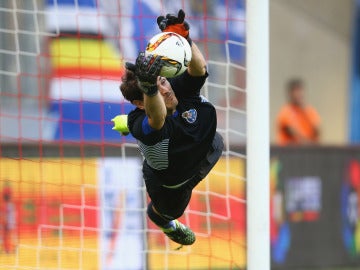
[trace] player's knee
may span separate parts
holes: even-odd
[[[184,212],[185,209],[174,209],[176,208],[169,210],[169,209],[165,211],[162,209],[156,209],[151,201],[148,205],[147,210],[147,214],[152,221],[157,224],[161,223],[161,219],[162,220],[168,221],[176,219],[182,216]]]
[[[147,214],[151,221],[155,223],[157,225],[161,227],[162,227],[168,223],[171,219],[168,219],[160,214],[156,211],[155,210],[151,201],[148,205],[147,210]]]

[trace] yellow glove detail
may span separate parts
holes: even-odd
[[[130,131],[129,130],[127,125],[128,115],[117,115],[117,116],[110,120],[114,123],[114,127],[112,129],[117,131],[123,135],[125,136],[129,134]]]

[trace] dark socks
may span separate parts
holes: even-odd
[[[152,202],[151,201],[148,205],[147,210],[148,217],[158,226],[164,228],[166,228],[171,220],[164,217],[158,214],[154,211]]]

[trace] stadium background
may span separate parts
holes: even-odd
[[[112,265],[121,264],[120,269],[139,269],[147,263],[150,269],[176,268],[183,269],[236,269],[245,267],[245,235],[244,220],[245,204],[235,200],[226,200],[231,203],[232,221],[222,222],[228,208],[216,195],[224,193],[221,174],[210,176],[209,183],[215,196],[210,202],[212,212],[218,216],[209,222],[189,213],[187,217],[199,235],[211,225],[212,241],[202,235],[192,257],[181,251],[176,253],[151,226],[147,236],[148,253],[138,252],[144,248],[142,232],[146,222],[139,213],[122,211],[127,207],[140,210],[145,199],[141,194],[140,157],[130,148],[116,148],[120,144],[134,141],[129,137],[121,137],[111,130],[111,118],[118,113],[127,112],[131,107],[122,101],[118,89],[122,60],[134,60],[138,49],[144,48],[146,38],[156,31],[155,18],[161,12],[185,7],[192,27],[192,35],[210,61],[225,61],[224,38],[244,42],[246,21],[244,1],[219,0],[215,1],[135,1],[121,1],[123,10],[120,17],[116,8],[118,1],[64,0],[34,1],[5,1],[0,4],[1,93],[0,108],[0,186],[3,194],[12,192],[16,209],[15,228],[10,235],[14,244],[21,244],[21,248],[6,254],[6,238],[1,239],[0,269],[8,269],[12,265],[18,269],[29,267],[44,269],[60,267],[64,269],[117,269]],[[270,179],[272,196],[272,261],[274,269],[309,269],[318,267],[360,267],[360,226],[358,198],[360,191],[360,149],[353,144],[359,141],[359,71],[358,22],[356,10],[360,9],[358,1],[314,0],[271,0],[270,5],[271,98],[270,103],[271,139],[274,140],[274,122],[278,109],[285,100],[284,87],[286,80],[294,76],[303,78],[307,86],[307,99],[318,109],[322,119],[322,146],[302,149],[273,147]],[[234,197],[244,198],[244,184],[229,177],[230,189]],[[206,212],[206,203],[200,192],[190,207],[195,212]],[[139,233],[118,236],[123,242],[114,242],[114,225],[122,231],[129,226]],[[232,60],[238,64],[244,64],[244,47],[231,49]],[[236,158],[229,161],[237,164],[231,175],[244,176],[244,163]],[[231,107],[244,108],[244,96],[234,92]],[[221,95],[214,91],[208,95],[217,103],[222,104]],[[226,171],[229,162],[223,158],[216,171]],[[245,140],[236,137],[231,139],[241,151]],[[236,84],[245,89],[244,74],[240,72]],[[215,81],[222,76],[221,70],[214,67]],[[119,158],[121,150],[127,152],[127,161]],[[122,171],[122,180],[117,179],[117,171]],[[70,13],[69,17],[62,17],[59,12]],[[243,119],[231,119],[239,125]],[[129,253],[134,256],[130,263],[127,257]],[[198,190],[206,189],[204,183]],[[122,190],[127,190],[126,200]],[[128,178],[135,179],[129,185]],[[39,12],[34,15],[35,6]],[[168,254],[164,255],[164,245]]]

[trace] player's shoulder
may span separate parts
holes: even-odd
[[[148,118],[144,110],[136,108],[128,114],[128,126],[131,133],[136,139],[147,145],[152,145],[163,140],[163,139],[167,137],[167,133],[169,124],[166,120],[163,127],[159,130],[155,130],[149,125]]]
[[[208,74],[207,72],[202,76],[193,76],[189,74],[187,70],[185,72],[178,76],[173,78],[169,78],[168,80],[177,97],[180,98],[187,96],[195,95],[199,95],[201,89],[205,83],[207,76],[208,78]]]
[[[142,122],[143,118],[146,116],[145,111],[138,108],[137,108],[133,110],[128,114],[128,126],[131,132],[133,133],[133,130],[136,125],[137,122]]]
[[[139,117],[145,116],[145,111],[138,108],[133,109],[135,110],[130,111],[130,113],[128,115],[128,123],[129,123],[136,120]]]
[[[202,80],[207,78],[209,74],[208,74],[207,70],[203,75],[195,76],[191,74],[190,74],[188,70],[185,70],[183,73],[178,76],[170,78],[168,78],[168,80],[170,83],[178,81],[195,80]]]

